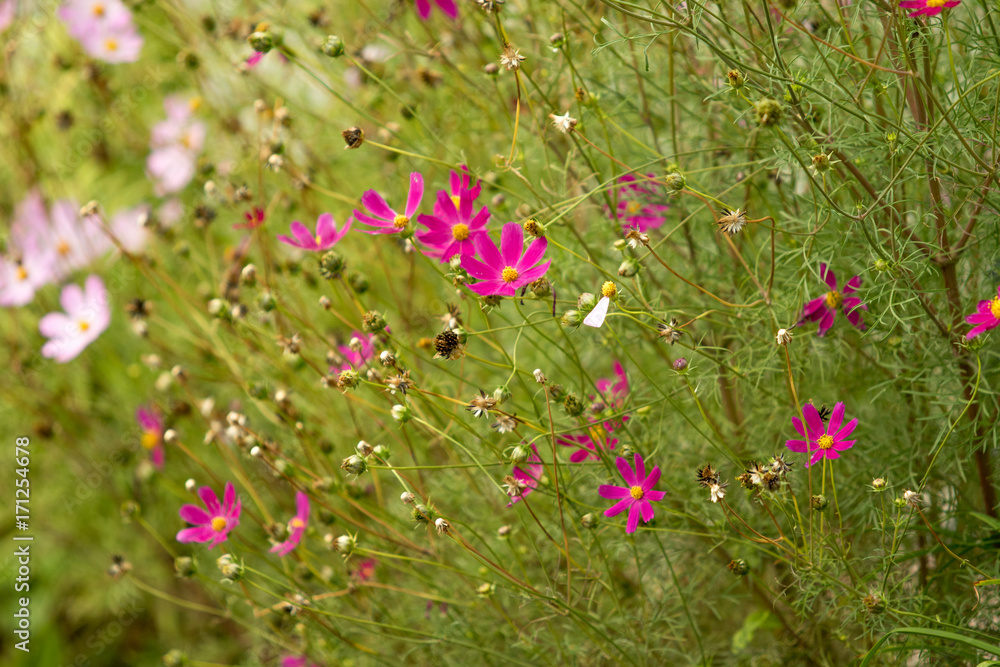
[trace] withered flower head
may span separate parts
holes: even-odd
[[[744,228],[747,223],[746,213],[737,208],[736,210],[724,211],[718,222],[720,229],[731,237],[738,233]]]
[[[710,498],[711,502],[716,503],[720,500],[724,499],[725,495],[725,489],[729,486],[729,482],[722,483],[714,482],[708,486],[710,493]]]
[[[795,463],[786,461],[784,452],[779,454],[771,458],[770,468],[771,472],[782,477],[786,476]]]
[[[514,48],[511,44],[506,43],[500,57],[500,64],[509,71],[520,69],[521,63],[525,60],[525,56],[520,55],[518,50]]]
[[[491,427],[501,434],[511,432],[516,428],[517,424],[516,417],[503,414],[497,414],[497,421],[492,424]]]
[[[363,144],[365,137],[365,133],[360,127],[354,126],[341,133],[345,141],[345,149],[357,149]]]
[[[385,380],[385,384],[391,393],[395,393],[396,389],[405,395],[408,389],[415,387],[415,383],[411,379],[409,370],[405,370],[402,374],[398,374],[390,377]]]
[[[677,320],[675,318],[671,318],[668,324],[658,323],[657,328],[659,332],[659,336],[663,338],[671,345],[673,345],[681,338],[683,331],[677,328],[678,324]]]
[[[464,346],[460,342],[459,336],[454,331],[448,330],[437,335],[434,341],[434,347],[436,351],[434,358],[439,359],[454,360],[460,358],[464,355]]]
[[[561,116],[549,113],[549,117],[552,122],[552,125],[564,134],[568,134],[573,131],[573,130],[578,123],[577,119],[570,117],[568,109],[566,114]]]
[[[126,310],[131,318],[138,320],[146,318],[151,314],[153,307],[152,302],[139,298],[133,298],[126,306]]]
[[[717,484],[719,481],[719,475],[717,470],[713,468],[711,464],[708,463],[696,470],[696,479],[701,486],[706,488],[713,484]]]
[[[648,246],[650,241],[648,234],[641,232],[634,228],[630,228],[628,232],[626,233],[625,238],[631,248],[636,249],[639,245]]]
[[[751,473],[745,472],[737,477],[737,481],[739,481],[741,486],[745,489],[754,489],[755,487],[754,482],[753,484]]]
[[[291,338],[286,338],[282,336],[278,336],[277,344],[282,347],[288,353],[294,355],[300,353],[301,337],[299,333],[295,333]]]
[[[762,487],[769,491],[775,492],[780,489],[782,481],[780,477],[772,472],[767,472],[762,477]]]
[[[768,472],[766,468],[761,466],[757,461],[751,461],[750,466],[746,469],[746,473],[750,476],[750,481],[753,486],[762,486],[764,483],[764,477]]]
[[[512,498],[516,498],[522,495],[527,486],[526,482],[511,475],[503,476],[502,482],[506,488],[507,495]]]
[[[474,417],[479,418],[488,416],[490,410],[494,409],[496,405],[496,399],[491,395],[487,395],[484,391],[480,389],[480,394],[473,397],[466,409],[472,412]]]

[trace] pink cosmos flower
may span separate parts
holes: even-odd
[[[0,32],[2,32],[8,28],[12,23],[15,15],[15,0],[7,0],[4,2],[0,2]]]
[[[586,434],[565,435],[557,436],[556,441],[558,445],[578,448],[570,457],[570,462],[577,463],[588,460],[600,461],[599,450],[605,450],[614,449],[619,440],[611,437],[594,423]]]
[[[398,233],[408,229],[410,221],[420,205],[424,192],[424,182],[421,174],[413,171],[410,175],[410,186],[404,214],[400,214],[390,207],[383,198],[373,189],[366,191],[361,198],[362,204],[371,215],[366,215],[358,210],[354,210],[354,215],[360,222],[376,227],[372,230],[361,230],[370,234],[383,234]]]
[[[278,240],[289,245],[305,250],[318,251],[328,250],[345,236],[351,227],[354,218],[349,218],[343,228],[338,231],[335,220],[330,212],[320,215],[317,221],[314,236],[306,226],[297,220],[292,222],[290,226],[294,238],[284,235],[278,235]]]
[[[551,260],[538,265],[544,254],[547,247],[547,239],[543,237],[535,239],[525,251],[523,247],[524,237],[521,225],[511,222],[502,227],[500,250],[487,234],[476,235],[475,244],[479,260],[468,254],[461,257],[461,266],[472,276],[483,282],[468,285],[473,292],[482,295],[514,296],[517,290],[544,275],[550,266]]]
[[[266,214],[263,208],[257,207],[252,207],[250,211],[244,212],[243,216],[246,222],[232,225],[234,229],[254,229],[263,225],[266,218]]]
[[[203,147],[207,132],[207,126],[194,118],[192,113],[197,104],[181,95],[172,95],[163,100],[167,118],[152,129],[150,146],[152,150],[147,159],[147,175],[154,181],[156,194],[160,196],[182,190],[193,178],[196,171],[197,159]]]
[[[368,334],[357,331],[353,331],[351,335],[352,339],[356,338],[360,344],[360,350],[356,351],[348,345],[342,345],[338,346],[338,350],[345,360],[343,364],[338,367],[330,367],[330,372],[338,372],[352,369],[357,370],[363,367],[367,361],[373,357],[374,351],[373,342],[374,338],[374,334]]]
[[[447,15],[452,19],[456,19],[458,14],[457,6],[454,0],[434,0],[435,4]],[[432,9],[430,0],[414,0],[418,14],[422,20],[428,20]]]
[[[359,563],[358,568],[351,575],[361,582],[369,581],[374,575],[377,562],[375,559],[365,559]]]
[[[843,292],[838,291],[838,285],[836,277],[833,271],[828,269],[826,263],[821,263],[821,279],[825,281],[830,290],[823,296],[809,301],[804,307],[802,318],[799,323],[803,324],[806,320],[819,322],[818,335],[822,337],[833,325],[837,309],[841,308],[851,324],[862,331],[866,328],[862,320],[860,310],[868,310],[867,305],[863,304],[860,298],[848,296],[857,290],[861,284],[860,276],[855,276],[848,281],[843,288]]]
[[[526,461],[523,469],[518,466],[513,467],[512,476],[518,481],[520,488],[518,494],[513,496],[507,507],[511,507],[518,502],[525,496],[531,493],[538,485],[544,467],[538,454],[537,447],[533,443],[531,446],[532,454]]]
[[[458,201],[458,199],[466,193],[469,193],[473,201],[478,197],[481,191],[481,186],[478,180],[474,183],[472,175],[468,167],[464,164],[459,166],[459,172],[451,171],[449,175],[449,193],[453,201]]]
[[[440,257],[442,263],[447,262],[455,255],[475,255],[474,243],[477,236],[485,233],[485,227],[489,220],[490,213],[485,205],[474,215],[472,190],[465,189],[460,195],[451,197],[444,191],[439,191],[432,215],[420,214],[419,223],[427,227],[429,231],[416,233],[417,239],[431,248],[431,255]]]
[[[151,460],[157,468],[162,468],[164,464],[164,451],[163,442],[164,422],[155,410],[139,407],[136,412],[136,419],[143,431],[141,438],[141,443],[144,448],[150,451]]]
[[[44,357],[53,358],[60,363],[65,363],[75,358],[107,328],[110,322],[110,312],[108,296],[103,281],[97,275],[89,275],[85,282],[85,290],[74,284],[66,285],[61,292],[60,301],[65,313],[56,312],[50,313],[41,318],[39,325],[40,332],[50,340],[43,345],[41,352]]]
[[[626,174],[618,179],[619,186],[618,195],[619,199],[615,213],[613,217],[619,221],[623,229],[631,227],[641,232],[660,227],[665,223],[665,214],[669,206],[655,202],[662,201],[665,197],[665,192],[659,185],[652,181],[641,180],[633,174]],[[655,178],[654,174],[647,174],[647,178]]]
[[[176,537],[177,541],[184,543],[194,542],[209,543],[208,550],[227,540],[229,533],[238,525],[241,511],[241,503],[231,482],[226,482],[224,494],[224,502],[220,505],[217,495],[209,486],[201,487],[197,492],[208,511],[192,504],[186,504],[179,510],[180,518],[194,526],[180,530]]]
[[[620,362],[616,361],[613,367],[614,379],[601,378],[594,382],[604,402],[595,403],[591,409],[596,413],[600,413],[607,409],[616,411],[624,406],[629,393],[630,387],[627,376]],[[602,423],[608,431],[613,431],[623,426],[624,422],[628,420],[628,415],[618,419],[607,420]]]
[[[138,253],[146,247],[150,234],[149,230],[145,224],[150,214],[150,207],[144,203],[134,207],[117,212],[112,218],[110,222],[111,233],[124,250],[130,253]]]
[[[838,402],[835,406],[828,423],[824,424],[816,407],[808,403],[803,406],[803,415],[805,423],[797,417],[791,418],[794,428],[805,440],[787,440],[786,445],[792,452],[803,453],[813,452],[807,467],[814,464],[823,458],[834,459],[839,458],[839,452],[849,449],[855,444],[856,440],[845,440],[856,428],[859,420],[853,419],[844,426],[843,421],[845,409],[844,402]]]
[[[59,9],[59,16],[67,26],[69,33],[80,42],[84,50],[91,56],[111,63],[132,62],[137,60],[144,41],[134,26],[130,10],[119,0],[70,0]]]
[[[605,511],[605,516],[610,517],[616,516],[627,508],[629,511],[626,529],[626,533],[631,534],[637,530],[640,513],[644,523],[648,523],[655,515],[650,501],[661,501],[666,493],[653,490],[661,475],[659,467],[655,465],[648,478],[645,473],[645,465],[641,455],[635,454],[635,471],[623,457],[617,457],[616,464],[628,487],[620,487],[609,485],[600,485],[598,494],[605,499],[620,499],[620,501]]]
[[[8,307],[25,305],[33,300],[36,290],[54,280],[54,262],[55,258],[53,252],[40,252],[32,249],[17,260],[0,257],[0,306]]]
[[[310,662],[306,656],[287,656],[282,659],[281,667],[321,667],[315,663]]]
[[[310,507],[308,496],[301,491],[297,491],[296,496],[296,501],[297,513],[288,523],[289,536],[287,541],[275,544],[270,550],[270,552],[278,553],[279,556],[285,556],[293,550],[300,542],[305,530],[309,515]]]
[[[983,300],[978,303],[977,312],[966,316],[966,323],[977,325],[970,330],[966,336],[967,340],[970,340],[982,333],[1000,326],[1000,288],[998,288],[998,296],[990,300]]]
[[[53,267],[56,280],[67,277],[74,270],[88,266],[111,249],[112,245],[97,216],[80,217],[78,204],[71,200],[60,200],[53,203],[50,209],[49,224],[40,235],[44,243],[57,254]]]
[[[960,5],[960,0],[903,0],[899,3],[899,7],[905,9],[918,9],[908,14],[909,17],[914,17],[922,15],[929,16],[933,16],[941,13],[944,8],[952,8]]]

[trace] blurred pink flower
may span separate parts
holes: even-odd
[[[587,460],[601,460],[597,450],[605,450],[614,449],[618,442],[616,438],[611,437],[594,423],[585,434],[565,435],[557,436],[556,441],[560,446],[576,447],[577,451],[573,452],[570,457],[570,462],[577,463]]]
[[[966,335],[967,340],[971,340],[983,332],[993,329],[1000,325],[1000,288],[998,288],[998,296],[990,300],[985,300],[979,301],[976,312],[965,317],[967,323],[976,325]]]
[[[110,228],[114,237],[125,251],[132,253],[141,252],[147,245],[150,233],[145,224],[150,214],[150,207],[144,203],[134,207],[117,212],[110,221]]]
[[[411,219],[419,207],[424,193],[424,182],[421,174],[413,171],[410,175],[410,185],[405,210],[403,214],[398,213],[388,205],[384,198],[373,189],[368,190],[361,197],[362,204],[371,215],[367,215],[356,209],[353,216],[360,222],[374,227],[375,229],[363,229],[364,233],[375,234],[382,234],[399,233],[409,228]]]
[[[801,453],[812,453],[810,460],[805,465],[807,467],[816,463],[823,458],[836,459],[840,456],[839,452],[851,449],[857,440],[844,440],[854,432],[859,420],[855,419],[843,425],[845,409],[844,402],[838,402],[835,406],[828,423],[824,424],[817,409],[809,402],[802,407],[804,422],[797,417],[792,418],[793,427],[805,440],[787,440],[786,445],[790,451]]]
[[[603,513],[608,517],[612,517],[627,509],[629,510],[626,533],[630,534],[636,531],[640,514],[645,524],[654,518],[654,512],[650,501],[661,501],[666,492],[652,490],[662,475],[659,467],[655,466],[647,478],[642,455],[636,454],[634,458],[635,464],[635,471],[622,456],[616,459],[616,464],[628,487],[619,487],[611,485],[600,485],[598,494],[603,498],[621,500]]]
[[[139,407],[136,412],[136,419],[143,431],[141,438],[141,443],[144,448],[150,451],[151,460],[157,468],[162,468],[164,464],[164,453],[163,440],[164,424],[162,419],[153,408]]]
[[[552,261],[539,264],[547,247],[547,239],[543,237],[535,239],[525,251],[523,247],[524,239],[522,227],[518,224],[512,222],[503,226],[501,234],[501,249],[497,247],[488,234],[476,235],[475,246],[480,260],[470,255],[464,255],[461,260],[462,266],[470,275],[481,281],[467,286],[474,292],[481,295],[515,296],[516,290],[545,275]]]
[[[50,340],[43,345],[41,352],[44,357],[53,358],[60,363],[65,363],[76,357],[106,329],[110,322],[110,311],[108,297],[103,281],[97,275],[91,275],[86,278],[84,290],[75,284],[66,285],[62,290],[60,301],[65,313],[55,312],[46,315],[39,321],[39,331]]]
[[[4,2],[0,2],[0,32],[5,31],[12,23],[14,19],[16,7],[15,0],[7,0]]]
[[[51,252],[39,252],[32,249],[16,259],[0,257],[0,306],[8,307],[25,305],[33,300],[36,290],[54,280],[54,267],[55,255]]]
[[[373,559],[365,559],[359,563],[358,568],[351,574],[357,579],[362,582],[370,580],[374,575],[377,561]]]
[[[819,322],[818,335],[822,337],[833,325],[837,309],[842,309],[851,324],[862,331],[866,328],[862,320],[860,310],[868,310],[867,305],[863,304],[860,298],[848,296],[857,290],[861,284],[860,276],[855,276],[846,283],[842,294],[838,289],[838,285],[836,277],[833,271],[828,269],[825,263],[820,264],[820,275],[830,289],[825,295],[808,302],[804,307],[802,318],[799,323],[803,323],[808,320]]]
[[[664,200],[666,194],[663,188],[654,181],[641,180],[633,174],[626,174],[618,179],[618,202],[616,210],[613,216],[623,228],[631,227],[641,232],[660,227],[665,223],[665,215],[670,206],[656,202]],[[653,179],[655,174],[647,174],[648,178]],[[610,216],[610,208],[606,207]]]
[[[231,482],[226,482],[223,504],[220,504],[216,493],[209,487],[200,487],[198,494],[207,509],[191,504],[186,504],[179,509],[180,518],[194,526],[180,530],[176,537],[177,541],[184,543],[194,542],[209,543],[208,548],[212,549],[216,545],[227,540],[229,534],[238,524],[241,511],[241,503]]]
[[[278,240],[289,245],[302,249],[316,251],[324,251],[332,247],[344,237],[351,228],[353,218],[349,217],[343,228],[338,231],[335,221],[331,213],[323,213],[317,220],[314,236],[303,223],[294,220],[290,226],[294,238],[284,235],[278,235]]]
[[[296,515],[288,522],[289,537],[285,542],[278,543],[271,547],[270,552],[278,553],[279,556],[285,556],[297,547],[305,531],[306,525],[308,521],[310,510],[310,503],[307,495],[300,491],[296,491],[296,506],[297,510]]]
[[[356,338],[359,343],[360,350],[356,351],[349,345],[342,345],[338,346],[338,350],[345,360],[343,364],[338,367],[330,367],[330,372],[337,372],[351,369],[358,370],[373,356],[374,350],[373,346],[374,334],[368,334],[354,330],[351,335],[352,339]]]
[[[207,132],[207,128],[205,124],[195,119],[192,114],[194,103],[183,96],[173,95],[164,99],[164,106],[168,117],[153,127],[150,142],[151,152],[147,159],[146,170],[150,179],[154,181],[154,189],[158,196],[180,191],[193,179],[196,171],[197,159],[203,147]]]
[[[67,26],[68,32],[79,41],[85,52],[93,57],[112,63],[133,62],[137,60],[143,45],[143,39],[134,26],[130,10],[119,0],[68,0],[59,10],[59,16]]]
[[[448,16],[453,19],[457,19],[458,11],[455,0],[434,0],[435,4]],[[429,18],[432,8],[430,0],[415,0],[416,8],[419,16],[423,21]]]
[[[544,468],[536,447],[533,443],[531,446],[532,454],[525,463],[523,468],[518,466],[514,467],[512,472],[513,476],[518,482],[520,487],[516,495],[513,495],[511,501],[507,507],[511,507],[533,491],[537,487]]]
[[[306,656],[285,656],[281,662],[281,667],[321,667],[315,663],[310,662]]]
[[[928,16],[933,16],[941,13],[946,8],[952,8],[960,5],[960,0],[903,0],[899,3],[899,7],[905,9],[918,9],[908,14],[909,18],[923,15]]]
[[[491,214],[485,206],[474,214],[472,190],[464,190],[458,197],[450,197],[446,191],[438,191],[432,215],[420,214],[419,223],[427,227],[429,231],[416,233],[417,239],[430,248],[429,254],[440,258],[441,262],[447,262],[455,255],[475,255],[474,241],[478,235],[485,233],[485,228]]]

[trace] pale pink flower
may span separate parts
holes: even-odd
[[[162,418],[153,408],[139,407],[136,412],[136,419],[143,431],[141,438],[141,443],[144,448],[150,451],[151,460],[157,468],[162,468],[164,464],[164,448],[163,443],[164,423]]]
[[[152,151],[148,157],[146,168],[148,177],[154,181],[156,194],[160,196],[182,190],[193,178],[196,172],[197,159],[203,147],[207,133],[207,126],[193,117],[192,102],[183,96],[175,95],[166,98],[163,103],[168,117],[152,128],[150,144]]]
[[[30,250],[17,259],[0,257],[0,306],[8,307],[25,305],[33,300],[36,290],[54,280],[54,253]]]
[[[54,359],[60,363],[65,363],[75,358],[107,328],[110,322],[110,310],[108,297],[103,281],[97,275],[91,275],[86,278],[84,290],[75,284],[66,285],[62,290],[60,302],[65,312],[54,312],[46,315],[39,321],[39,331],[50,340],[43,345],[41,352],[44,357]]]

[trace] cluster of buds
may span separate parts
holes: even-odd
[[[237,561],[229,554],[225,554],[216,560],[216,564],[223,576],[222,583],[230,583],[237,582],[243,579],[244,573],[244,567],[241,561]]]
[[[696,470],[696,479],[701,487],[709,489],[711,502],[716,503],[725,497],[725,489],[729,486],[729,482],[721,483],[719,474],[717,470],[713,468],[711,464],[708,463]]]

